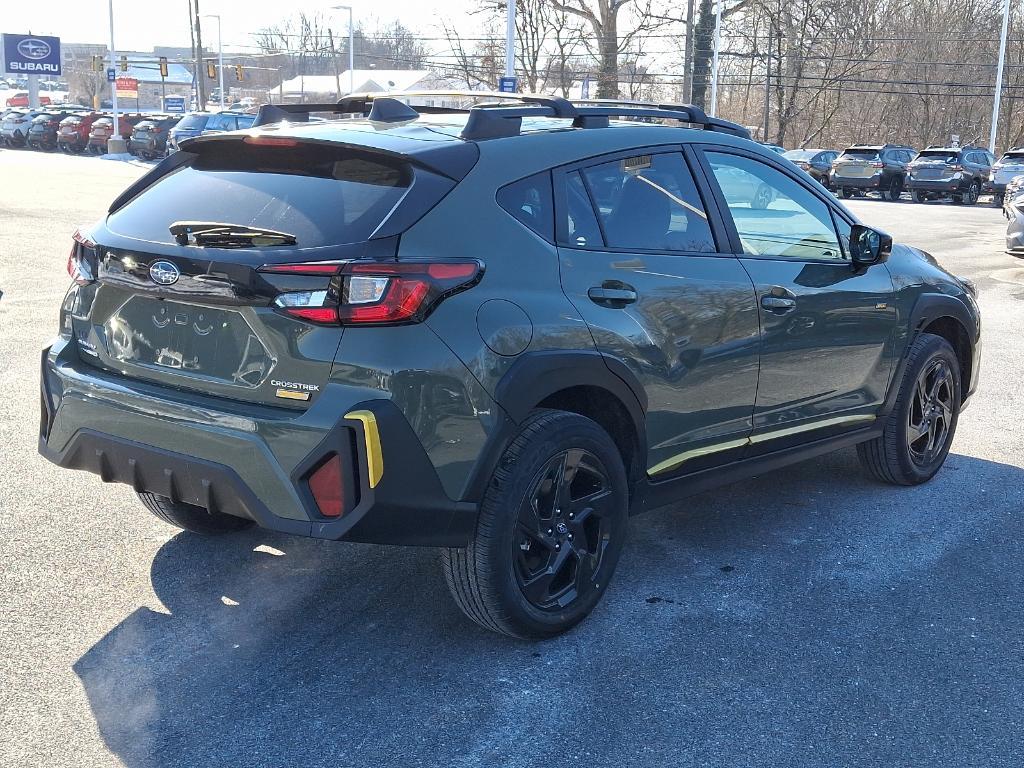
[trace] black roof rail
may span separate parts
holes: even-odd
[[[531,94],[452,90],[425,90],[404,92],[374,92],[348,95],[331,104],[269,104],[261,106],[253,127],[281,121],[306,122],[310,113],[360,114],[379,121],[399,121],[415,119],[416,115],[426,113],[468,113],[468,119],[461,133],[462,138],[472,140],[513,136],[520,134],[522,117],[553,117],[573,120],[573,126],[580,128],[607,127],[611,118],[645,118],[674,120],[714,131],[750,139],[749,130],[735,123],[710,116],[694,105],[608,99],[569,100],[556,96]],[[463,107],[407,105],[407,99],[463,97],[478,102]]]

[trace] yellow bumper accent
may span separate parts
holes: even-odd
[[[374,414],[367,410],[347,412],[344,418],[356,420],[361,422],[366,452],[368,468],[368,479],[370,487],[374,488],[381,480],[383,473],[383,462],[381,445],[378,427]]]
[[[293,390],[283,389],[280,388],[276,390],[275,395],[279,398],[306,401],[310,400],[310,394],[307,392],[301,392]]]

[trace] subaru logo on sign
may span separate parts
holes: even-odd
[[[17,49],[20,54],[28,59],[39,60],[47,58],[51,52],[51,46],[44,41],[37,38],[27,38],[20,41],[17,45]]]
[[[180,271],[177,266],[170,262],[161,260],[155,262],[150,265],[149,272],[151,278],[155,283],[166,286],[174,284],[178,279],[180,275]]]

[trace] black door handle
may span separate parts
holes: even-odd
[[[617,308],[621,308],[628,304],[636,302],[638,298],[637,292],[631,288],[619,288],[593,287],[588,290],[588,297],[594,302],[600,305]]]
[[[796,307],[796,303],[795,299],[769,295],[764,295],[761,299],[761,306],[767,310],[779,314],[783,314],[792,310]]]

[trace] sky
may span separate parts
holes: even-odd
[[[453,20],[460,31],[472,33],[478,26],[467,14],[476,4],[473,0],[331,0],[315,2],[280,0],[199,0],[201,14],[221,14],[223,26],[223,42],[226,50],[245,50],[254,46],[254,33],[300,11],[330,13],[330,6],[344,3],[352,6],[356,24],[371,30],[378,24],[400,19],[404,25],[426,37],[441,37],[440,19]],[[63,42],[109,44],[108,0],[50,0],[46,2],[7,2],[0,16],[0,31],[10,33],[28,33],[59,36]],[[189,46],[188,0],[159,0],[152,2],[113,0],[115,45],[118,50],[150,51],[155,46]],[[204,47],[216,46],[216,19],[204,19],[203,24]],[[336,26],[339,31],[347,31],[348,11],[338,10]]]

